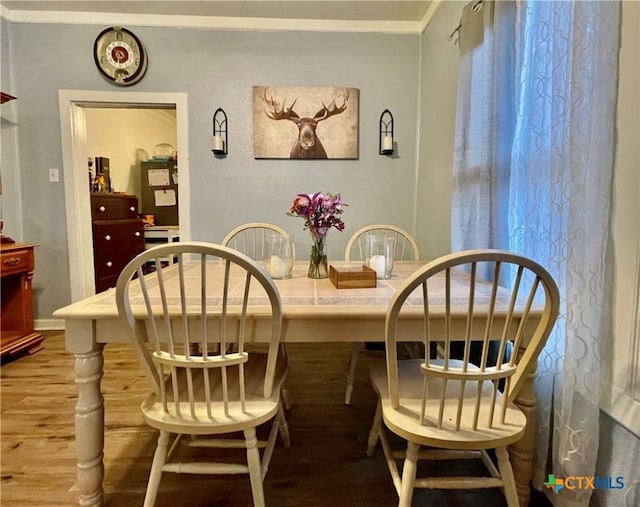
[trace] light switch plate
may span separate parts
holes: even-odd
[[[49,181],[52,182],[59,182],[59,169],[57,168],[49,168]]]

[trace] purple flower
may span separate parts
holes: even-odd
[[[304,218],[304,227],[319,232],[326,232],[329,228],[333,227],[340,231],[344,230],[345,224],[339,217],[343,212],[343,206],[348,206],[342,202],[340,194],[325,193],[318,192],[314,194],[298,194],[294,200],[287,214],[291,216]]]

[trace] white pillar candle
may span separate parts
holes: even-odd
[[[270,259],[269,274],[274,278],[283,278],[289,275],[289,263],[287,259],[283,259],[276,255],[272,255]]]
[[[369,261],[369,267],[375,270],[378,278],[380,279],[384,279],[385,273],[385,269],[386,261],[384,255],[373,255]]]
[[[393,150],[393,139],[390,135],[386,135],[383,137],[382,144],[382,150],[385,151],[389,150]]]
[[[214,135],[213,137],[212,146],[213,150],[220,151],[224,152],[224,142],[221,135]]]

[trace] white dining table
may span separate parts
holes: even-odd
[[[79,490],[79,506],[101,506],[103,502],[104,399],[101,390],[101,380],[104,373],[103,348],[107,343],[128,342],[129,329],[119,317],[116,307],[114,288],[56,310],[52,316],[65,321],[65,348],[74,355],[74,370],[78,396],[75,408],[75,434],[77,453],[77,486]],[[396,262],[391,279],[377,281],[376,288],[337,289],[329,279],[311,279],[307,277],[307,263],[295,262],[292,278],[275,281],[281,297],[283,313],[283,343],[317,343],[319,347],[330,346],[331,342],[384,342],[384,324],[389,302],[396,289],[422,264],[414,262]],[[525,437],[509,448],[521,506],[528,504],[534,450],[535,398],[532,373],[515,402],[527,415],[529,423]],[[407,299],[408,309],[401,314],[398,340],[419,340],[423,331],[421,295]],[[452,279],[452,291],[453,315],[457,316],[452,327],[453,336],[464,331],[466,311],[464,306],[456,307],[456,299],[463,300],[467,292],[462,293],[464,273],[455,273]],[[250,304],[249,313],[254,320],[252,340],[258,342],[268,336],[268,320],[263,318],[265,308],[258,295]],[[440,308],[444,317],[444,281],[436,281],[429,289],[431,315]],[[216,262],[208,271],[213,280],[221,275],[222,265]],[[177,274],[177,265],[172,265],[162,270],[168,280]],[[141,318],[144,314],[143,307],[136,308],[135,299],[131,310]],[[478,291],[486,290],[487,299],[491,285],[478,285]]]

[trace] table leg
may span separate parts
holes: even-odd
[[[525,507],[529,505],[530,495],[530,486],[533,476],[533,464],[535,449],[536,423],[536,400],[534,380],[536,375],[534,370],[527,378],[514,402],[525,414],[527,418],[527,426],[523,437],[517,442],[509,446],[509,453],[515,479],[519,502],[520,507]]]
[[[104,475],[103,453],[104,445],[104,402],[101,390],[101,379],[103,375],[103,345],[95,342],[93,330],[93,324],[89,321],[90,326],[73,324],[66,329],[66,339],[67,349],[75,355],[74,370],[78,396],[75,411],[75,429],[77,460],[77,484],[80,494],[78,504],[82,506],[101,506],[103,502],[103,491],[102,486]]]

